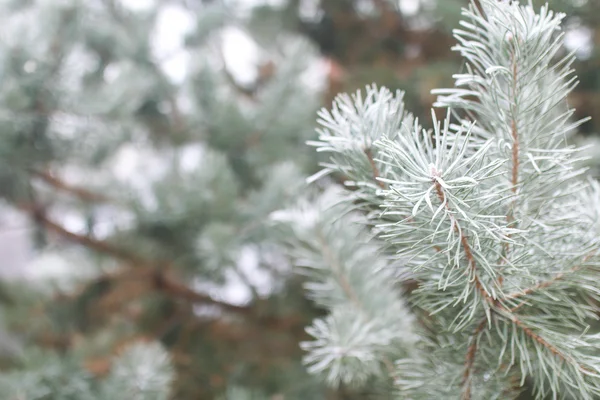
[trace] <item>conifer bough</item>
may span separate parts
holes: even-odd
[[[315,340],[304,344],[309,370],[323,375],[330,384],[373,385],[392,378],[397,399],[513,399],[528,385],[537,397],[588,399],[600,397],[600,337],[596,328],[600,292],[597,285],[599,261],[599,188],[579,166],[580,150],[567,144],[568,135],[584,121],[573,122],[567,96],[577,83],[570,67],[575,57],[563,53],[560,25],[564,15],[514,2],[483,0],[464,9],[460,29],[454,30],[457,50],[465,60],[464,72],[455,75],[455,88],[434,90],[438,97],[435,107],[448,115],[440,122],[433,111],[433,128],[429,130],[403,108],[402,93],[368,86],[366,96],[339,94],[330,111],[319,112],[319,140],[309,143],[331,157],[314,179],[333,172],[345,178],[345,191],[330,190],[313,204],[306,204],[287,214],[295,259],[309,277],[309,296],[330,310],[328,317],[317,319],[307,331]],[[413,290],[400,289],[409,280],[416,283]]]

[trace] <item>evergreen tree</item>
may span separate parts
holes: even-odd
[[[1,399],[193,399],[258,397],[322,398],[325,390],[300,365],[298,343],[305,335],[303,326],[317,312],[303,297],[282,253],[275,247],[264,224],[269,214],[299,194],[314,161],[303,143],[313,135],[314,114],[319,103],[317,85],[305,75],[317,53],[305,39],[284,26],[288,8],[227,6],[219,2],[188,4],[176,1],[154,2],[132,9],[126,1],[109,0],[21,1],[2,1],[3,39],[0,44],[0,194],[5,203],[29,216],[35,234],[36,258],[22,280],[4,282]],[[160,37],[161,19],[174,14],[190,25],[182,46],[167,54],[154,44]],[[256,61],[240,77],[224,43],[230,35],[241,36],[254,46]],[[55,270],[67,271],[57,279]]]
[[[594,335],[578,335],[595,315],[596,188],[577,176],[576,150],[562,147],[561,136],[574,128],[564,97],[572,87],[560,87],[570,64],[583,69],[584,89],[569,93],[579,112],[594,113],[597,49],[585,60],[557,63],[558,41],[545,53],[559,21],[554,15],[536,21],[531,10],[481,1],[489,12],[466,16],[482,24],[462,35],[461,52],[451,53],[451,31],[466,0],[421,1],[412,13],[387,0],[292,0],[248,6],[244,1],[6,0],[0,4],[3,27],[0,45],[0,194],[3,209],[17,209],[29,219],[36,257],[21,277],[0,283],[0,399],[242,399],[507,398],[531,385],[536,393],[588,399],[596,394],[595,364]],[[331,113],[323,112],[318,149],[335,153],[307,197],[305,178],[316,171],[316,154],[303,144],[314,137],[313,125],[321,87],[310,66],[321,55],[327,59],[326,100],[374,81],[393,89],[368,88],[366,98],[339,96]],[[451,84],[446,72],[463,64],[459,53],[471,58],[467,72],[456,79],[468,89],[441,93],[438,116],[453,108],[448,127],[435,123],[433,133],[421,134],[421,124],[429,125],[430,88]],[[562,26],[587,28],[597,44],[595,2],[556,0],[550,4],[569,14]],[[174,14],[190,25],[181,48],[165,52],[155,47],[163,17]],[[229,35],[248,37],[254,60],[241,77],[225,46]],[[523,43],[501,41],[489,26],[511,28],[527,40]],[[515,162],[511,120],[516,122],[519,138]],[[517,53],[517,81],[506,56]],[[333,179],[346,182],[346,192],[322,175],[333,172]],[[484,22],[491,10],[499,15],[495,25]],[[438,173],[433,189],[423,181]],[[519,90],[516,97],[508,90],[514,80]],[[404,112],[404,99],[417,118]],[[519,166],[515,185],[511,165]],[[582,128],[590,132],[597,130],[588,122]],[[292,262],[305,274],[293,274]],[[296,209],[285,211],[304,197]]]
[[[319,112],[319,140],[309,143],[331,156],[315,179],[331,173],[343,179],[345,191],[330,191],[293,210],[274,214],[274,218],[288,234],[291,253],[310,279],[306,286],[310,297],[330,311],[326,317],[316,319],[307,330],[314,340],[303,343],[309,371],[320,374],[329,384],[370,385],[408,399],[515,399],[529,381],[536,398],[594,399],[600,395],[599,335],[594,324],[598,311],[599,220],[600,190],[597,183],[586,178],[580,165],[581,149],[568,145],[567,138],[584,120],[574,121],[566,99],[577,83],[571,68],[575,56],[563,53],[560,30],[563,14],[510,2],[482,0],[464,10],[460,29],[455,29],[456,51],[464,58],[464,70],[455,76],[455,88],[436,90],[437,106],[448,114],[441,122],[432,111],[433,129],[427,129],[403,107],[403,93],[369,86],[365,95],[338,95],[332,109]],[[377,385],[387,379],[394,387]]]

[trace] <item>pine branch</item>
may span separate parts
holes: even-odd
[[[339,262],[335,259],[331,250],[327,244],[322,232],[319,230],[317,233],[323,254],[323,256],[327,263],[331,268],[331,270],[342,287],[342,288],[348,297],[356,307],[358,311],[370,318],[371,317],[355,292],[347,278],[340,267]],[[389,375],[393,379],[395,378],[396,370],[394,367],[394,363],[387,357],[383,357],[381,361],[387,370]]]
[[[324,259],[329,266],[336,279],[340,284],[344,292],[354,305],[358,311],[370,319],[373,317],[367,312],[366,307],[361,302],[358,296],[352,287],[346,276],[343,272],[338,260],[336,260],[329,246],[328,246],[322,231],[318,229],[317,234],[323,255]],[[390,378],[395,379],[395,369],[392,362],[389,358],[384,356],[381,361],[387,370]]]
[[[554,284],[558,281],[564,278],[568,273],[575,272],[581,267],[579,266],[573,268],[566,272],[559,273],[554,277],[546,281],[541,282],[531,287],[525,289],[520,292],[515,293],[507,295],[506,300],[512,300],[519,299],[537,291],[548,288]],[[511,312],[513,312],[520,308],[528,302],[525,301],[513,308],[511,308]]]
[[[338,260],[336,260],[323,235],[322,231],[318,228],[317,235],[325,263],[330,267],[333,274],[340,285],[343,291],[348,298],[355,305],[357,309],[364,313],[365,309],[346,277],[341,270]]]
[[[338,191],[328,190],[312,204],[302,203],[276,217],[292,256],[298,266],[309,279],[304,286],[310,291],[310,298],[330,310],[329,315],[315,320],[306,330],[315,340],[301,343],[302,348],[308,351],[305,360],[310,372],[325,373],[327,382],[336,386],[341,383],[361,386],[374,376],[396,380],[394,358],[399,350],[386,347],[385,343],[394,343],[400,346],[415,342],[416,338],[412,333],[412,316],[397,293],[391,272],[380,257],[378,245],[363,226],[366,220],[358,214],[349,212],[345,206],[340,207]],[[331,349],[336,353],[329,356]]]

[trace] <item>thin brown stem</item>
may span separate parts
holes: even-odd
[[[523,322],[519,319],[512,313],[509,318],[514,324],[522,330],[525,334],[536,342],[543,346],[543,347],[562,360],[571,363],[575,363],[572,359],[563,353],[561,351],[551,344],[541,336],[534,332]],[[585,369],[581,365],[577,364],[578,368]]]
[[[519,180],[519,167],[520,163],[519,156],[520,151],[519,142],[519,135],[517,122],[513,115],[510,122],[512,143],[512,155],[511,159],[512,163],[511,170],[511,190],[513,194],[513,198],[506,216],[506,220],[509,225],[513,224],[515,220],[514,216],[516,205],[517,188]],[[512,81],[511,96],[515,102],[514,106],[516,109],[516,100],[518,95],[517,90],[517,84],[518,72],[516,60],[514,54],[511,56],[512,72]],[[505,242],[502,247],[503,255],[501,258],[500,265],[504,265],[504,261],[508,257],[510,249],[509,243]],[[502,286],[503,282],[502,276],[499,280],[499,285]]]
[[[512,189],[511,187],[512,192],[516,194],[518,182],[519,160],[519,151],[518,132],[517,125],[514,119],[511,124],[512,136],[513,140],[512,155],[512,172],[511,179]]]
[[[509,300],[519,299],[539,290],[547,288],[551,286],[558,281],[562,279],[567,275],[571,273],[575,272],[583,268],[583,264],[589,260],[592,257],[593,253],[590,253],[583,258],[582,263],[575,266],[566,271],[560,272],[550,279],[539,283],[531,287],[525,289],[519,292],[513,293],[506,296],[506,299]],[[522,303],[510,310],[513,311],[523,306],[526,303]]]
[[[70,241],[81,245],[85,247],[130,263],[134,265],[153,265],[154,263],[147,260],[128,250],[117,246],[106,241],[96,239],[89,236],[72,232],[68,230],[61,225],[51,219],[42,211],[38,209],[33,211],[36,221],[40,223],[49,231],[53,232]]]
[[[212,298],[211,296],[194,291],[189,287],[168,276],[165,271],[155,270],[153,276],[153,281],[156,288],[161,291],[175,298],[182,299],[194,303],[215,305],[224,310],[239,314],[249,314],[253,311],[250,307],[238,306],[232,304],[221,302]]]
[[[514,216],[516,201],[517,188],[519,180],[519,167],[520,163],[519,156],[520,152],[519,141],[519,133],[516,119],[513,114],[510,122],[512,143],[512,151],[511,184],[511,190],[513,194],[513,199],[511,203],[509,211],[507,215],[507,222],[510,224],[514,222]],[[513,54],[511,58],[512,66],[512,86],[511,95],[515,103],[513,107],[517,107],[516,101],[518,96],[517,89],[517,84],[518,72],[516,60]],[[506,250],[508,253],[508,245],[506,245]]]
[[[247,313],[249,309],[245,307],[241,307],[226,303],[220,302],[205,294],[199,293],[193,290],[186,285],[178,282],[167,274],[166,269],[167,265],[161,265],[141,257],[128,250],[120,248],[113,244],[100,240],[95,239],[89,236],[72,232],[62,226],[49,218],[42,212],[38,210],[33,210],[37,221],[42,224],[48,230],[70,241],[78,244],[90,249],[116,258],[139,267],[145,267],[140,276],[145,275],[153,280],[155,288],[174,297],[186,300],[195,303],[211,304],[216,305],[225,310],[240,313]]]
[[[512,190],[516,195],[517,186],[518,182],[519,166],[519,134],[516,120],[513,114],[513,118],[511,120],[511,135],[513,140],[512,153],[512,172],[511,176]],[[512,96],[515,103],[515,109],[517,106],[517,96],[518,98],[517,88],[518,72],[516,59],[514,55],[512,57]]]
[[[463,386],[462,400],[471,400],[472,396],[471,397],[472,382],[473,372],[476,356],[478,345],[479,336],[485,327],[487,321],[487,317],[484,317],[475,330],[471,338],[471,342],[468,348],[466,356],[465,365],[465,369],[463,375],[462,388]]]
[[[36,170],[30,171],[33,175],[54,188],[71,194],[85,201],[92,202],[108,202],[109,198],[107,196],[93,192],[84,188],[78,187],[68,183],[48,172]]]
[[[395,380],[397,377],[397,373],[395,369],[394,365],[392,361],[386,357],[383,358],[383,363],[389,374],[391,378]]]
[[[479,0],[473,0],[473,2],[476,8],[483,17],[484,14],[485,16],[484,11]]]
[[[477,273],[477,267],[475,259],[467,237],[463,231],[459,227],[458,223],[450,213],[450,217],[452,218],[455,231],[460,234],[460,241],[465,253],[465,257],[467,260],[469,269],[468,273],[473,275],[474,284],[481,295],[490,303],[494,303],[491,297],[484,287]],[[441,184],[436,180],[434,180],[435,189],[440,202],[445,203],[445,207],[448,212],[452,212]]]
[[[528,295],[534,292],[552,286],[556,282],[560,280],[565,276],[567,272],[562,272],[552,278],[546,281],[541,282],[531,287],[524,289],[523,291],[507,295],[506,299],[508,300],[517,299]],[[568,272],[573,272],[579,269],[579,266],[572,269]]]
[[[383,189],[387,188],[385,187],[387,186],[383,182],[378,179],[380,176],[380,172],[374,160],[372,152],[370,148],[365,148],[364,152],[371,166],[372,172],[373,170],[373,178],[377,185]]]

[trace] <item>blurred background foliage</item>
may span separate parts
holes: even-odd
[[[298,343],[306,338],[303,327],[320,312],[303,296],[301,276],[295,275],[268,222],[270,214],[294,201],[307,190],[304,178],[317,171],[319,159],[304,143],[314,137],[315,112],[341,91],[352,91],[372,83],[406,91],[407,107],[426,121],[434,99],[429,90],[453,85],[452,74],[461,70],[461,60],[452,51],[451,29],[457,27],[464,0],[163,0],[3,0],[0,5],[3,30],[0,42],[0,188],[3,241],[0,328],[0,393],[18,380],[33,399],[65,399],[51,383],[65,376],[88,383],[74,386],[72,398],[84,398],[119,365],[114,359],[135,343],[157,341],[169,352],[175,373],[171,399],[345,399],[377,397],[379,393],[356,393],[350,388],[328,389],[304,371]],[[549,0],[552,9],[565,12],[566,50],[578,54],[574,68],[582,81],[570,99],[579,117],[591,115],[576,141],[596,141],[600,118],[600,2],[593,0]],[[26,261],[14,262],[19,240],[28,240]],[[25,232],[15,240],[14,230]]]

